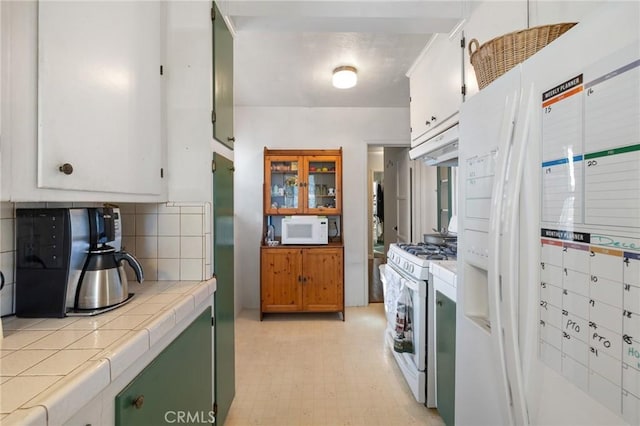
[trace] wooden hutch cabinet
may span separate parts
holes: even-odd
[[[264,148],[264,236],[271,224],[275,232],[274,241],[269,243],[263,238],[261,244],[261,321],[264,313],[309,312],[340,312],[344,321],[344,253],[342,229],[342,150],[271,150]],[[328,244],[314,245],[284,245],[281,240],[282,218],[292,215],[311,215],[326,216],[328,220]]]

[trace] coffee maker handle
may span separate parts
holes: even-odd
[[[144,276],[143,269],[141,265],[135,257],[125,251],[120,251],[115,254],[116,260],[119,265],[122,260],[126,260],[131,267],[134,271],[138,282],[141,283],[144,281]]]

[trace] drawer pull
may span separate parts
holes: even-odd
[[[133,407],[134,405],[136,409],[140,409],[143,406],[144,402],[144,395],[140,395],[134,399],[132,403]]]

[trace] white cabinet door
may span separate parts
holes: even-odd
[[[48,188],[142,194],[161,194],[162,188],[161,167],[162,163],[161,92],[162,3],[143,1],[51,2],[43,1],[38,3],[38,188]],[[73,170],[67,167],[66,173],[60,170],[63,164],[69,164]]]
[[[210,16],[211,3],[203,1],[188,2],[182,1],[167,2],[167,30],[166,61],[169,72],[164,76],[166,85],[168,168],[168,200],[176,202],[209,201],[212,195],[211,155],[212,127],[211,117],[212,105],[212,24]]]
[[[455,122],[455,116],[462,101],[462,52],[459,35],[436,34],[430,41],[422,57],[416,64],[410,74],[410,91],[411,97],[410,112],[412,131],[412,147],[445,129]]]
[[[607,0],[589,0],[585,1],[573,0],[558,0],[554,1],[542,0],[533,0],[529,2],[530,27],[542,25],[552,24],[564,22],[580,22],[581,19],[596,8],[601,6]]]
[[[424,54],[421,59],[416,64],[409,76],[410,92],[410,114],[411,136],[411,147],[415,146],[417,139],[426,132],[428,127],[427,122],[428,115],[427,111],[428,107],[429,81],[429,69],[428,71],[429,62]]]
[[[479,91],[474,69],[470,61],[468,48],[469,44],[472,39],[477,39],[480,45],[496,37],[510,32],[527,28],[527,0],[514,0],[512,1],[490,1],[484,2],[477,6],[471,13],[463,30],[466,43],[464,55],[464,74],[466,90],[466,99]]]

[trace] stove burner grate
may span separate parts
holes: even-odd
[[[450,257],[455,259],[457,251],[457,243],[453,242],[450,242],[444,245],[440,245],[424,243],[410,244],[412,243],[402,243],[398,244],[399,248],[413,255],[429,260],[448,260]]]

